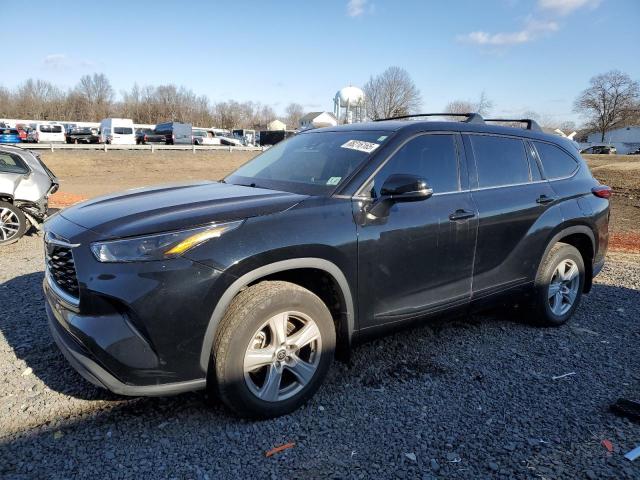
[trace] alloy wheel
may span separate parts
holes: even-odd
[[[20,226],[19,220],[17,215],[11,210],[7,208],[2,208],[0,211],[0,240],[3,241],[9,240],[16,236],[19,230]]]
[[[312,380],[320,362],[322,344],[320,331],[316,323],[308,316],[299,312],[288,311],[276,315],[267,320],[253,335],[244,356],[244,377],[246,385],[255,396],[264,401],[276,402],[288,399],[299,393]]]
[[[549,305],[553,313],[558,316],[564,315],[572,308],[577,296],[580,283],[579,270],[577,265],[573,260],[565,259],[559,263],[554,272],[548,290],[548,295]]]

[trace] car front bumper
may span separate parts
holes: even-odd
[[[86,344],[93,344],[95,349],[96,342],[100,342],[100,330],[124,343],[125,347],[120,349],[127,361],[142,365],[158,364],[158,357],[132,328],[128,328],[123,322],[114,322],[112,318],[84,316],[80,314],[61,296],[56,293],[54,285],[46,275],[44,283],[48,324],[52,337],[67,360],[86,380],[95,385],[109,390],[116,394],[132,396],[164,396],[202,389],[206,384],[206,378],[175,382],[138,385],[125,382],[114,376],[96,355],[88,349]],[[108,346],[101,357],[110,355]],[[110,325],[103,325],[108,321]]]

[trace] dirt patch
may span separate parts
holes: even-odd
[[[83,150],[79,151],[44,151],[40,153],[43,160],[56,174],[61,182],[60,193],[72,194],[87,198],[132,188],[179,181],[211,179],[219,180],[259,153],[252,151],[198,151],[194,153],[187,151],[114,151],[106,152]]]

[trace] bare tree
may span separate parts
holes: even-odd
[[[288,105],[285,110],[285,116],[283,120],[286,125],[290,128],[295,129],[299,127],[301,118],[304,116],[304,108],[301,104],[293,102]]]
[[[97,121],[108,116],[113,99],[114,93],[110,83],[106,76],[103,74],[94,73],[93,75],[86,75],[82,76],[76,88],[76,92],[85,99],[87,104],[86,111],[86,116],[82,120],[92,120]]]
[[[410,77],[407,71],[399,67],[394,66],[388,68],[381,74],[371,78],[364,86],[366,108],[368,116],[372,119],[377,119],[405,115],[418,112],[422,104],[420,92]]]
[[[493,102],[489,99],[484,91],[483,91],[477,101],[475,102],[468,100],[456,100],[449,102],[445,108],[445,112],[450,113],[478,113],[484,116],[488,115],[493,107]]]
[[[605,141],[606,132],[614,128],[625,124],[638,114],[638,103],[640,95],[640,87],[637,81],[632,80],[629,75],[620,71],[613,70],[606,73],[594,76],[590,81],[590,87],[584,90],[576,100],[574,106],[574,111],[582,114],[588,118],[587,125],[601,134],[601,142]]]

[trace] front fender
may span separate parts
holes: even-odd
[[[270,275],[284,271],[305,268],[311,268],[321,270],[332,276],[336,281],[340,288],[345,301],[348,331],[348,338],[352,338],[355,322],[355,316],[352,292],[346,277],[338,266],[331,262],[322,258],[305,257],[301,258],[293,258],[263,265],[252,270],[235,279],[226,289],[217,302],[204,335],[200,361],[200,365],[203,371],[207,370],[215,336],[218,326],[234,297],[243,289],[255,281]]]

